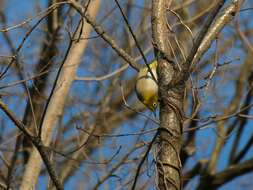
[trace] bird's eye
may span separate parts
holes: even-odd
[[[158,105],[155,103],[153,103],[153,107],[156,107]]]

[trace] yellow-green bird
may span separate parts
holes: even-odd
[[[155,112],[157,106],[158,98],[158,86],[156,80],[157,82],[157,74],[156,70],[157,66],[157,62],[155,59],[153,62],[149,64],[149,66],[155,78],[155,80],[152,76],[150,72],[148,72],[148,70],[147,66],[146,66],[139,71],[136,82],[136,86],[135,87],[137,96],[140,101],[148,108],[153,112]]]

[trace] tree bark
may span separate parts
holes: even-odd
[[[166,189],[177,190],[181,189],[181,163],[179,154],[181,149],[182,139],[182,122],[183,100],[184,84],[179,83],[172,86],[173,80],[172,80],[175,74],[175,66],[161,54],[170,55],[170,50],[168,46],[168,34],[169,32],[167,26],[166,10],[171,3],[171,1],[161,0],[153,0],[152,9],[152,27],[154,44],[155,48],[156,56],[158,60],[158,80],[159,90],[160,112],[160,133],[158,141],[158,151],[157,160],[156,164],[158,173],[158,187],[162,190]]]
[[[71,85],[74,80],[76,75],[76,71],[81,61],[82,56],[86,48],[88,41],[86,40],[81,40],[78,42],[73,44],[70,50],[67,58],[62,69],[55,88],[50,101],[43,121],[41,138],[44,146],[49,146],[52,138],[52,134],[59,118],[63,114],[64,104],[66,99]],[[21,190],[34,189],[37,182],[38,178],[41,168],[42,160],[38,151],[34,147],[29,159],[24,172],[22,183],[20,188]],[[88,11],[90,15],[94,17],[96,16],[100,4],[100,0],[95,0],[90,3]],[[88,36],[92,28],[89,24],[84,21],[82,30],[85,37]],[[79,34],[78,32],[77,32],[77,39]]]

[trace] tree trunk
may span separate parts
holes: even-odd
[[[184,85],[179,83],[172,86],[174,76],[176,72],[173,63],[169,62],[162,54],[170,55],[170,50],[168,47],[168,30],[166,20],[166,11],[172,1],[160,0],[153,0],[152,11],[152,22],[153,38],[155,46],[156,54],[158,61],[158,80],[159,90],[160,112],[160,133],[158,141],[158,151],[157,160],[156,164],[158,173],[158,186],[160,190],[167,189],[173,189],[177,190],[181,189],[181,165],[180,156],[182,132],[182,123],[183,101]]]

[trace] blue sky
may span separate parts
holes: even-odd
[[[6,4],[5,10],[7,18],[8,26],[19,23],[31,15],[37,14],[39,9],[35,9],[37,3],[42,10],[46,7],[46,0],[37,1],[27,0],[20,1],[18,0],[8,0]],[[224,96],[224,102],[216,102],[215,96],[211,93],[207,95],[202,91],[200,94],[205,106],[202,107],[201,112],[202,116],[206,117],[216,113],[217,104],[224,104],[224,108],[230,102],[231,96],[235,90],[232,82],[228,81],[222,81],[218,78],[214,78],[214,82],[218,84],[216,88],[218,94]],[[208,128],[197,132],[196,144],[196,154],[188,160],[187,167],[192,166],[196,161],[203,158],[209,158],[217,136],[215,129]],[[85,70],[85,64],[95,57],[100,65],[104,65],[102,70],[96,73],[101,75],[119,67],[120,59],[116,58],[114,66],[106,67],[110,64],[112,51],[106,47],[102,54],[98,56],[88,54],[93,51],[89,48],[84,56],[84,59],[78,71],[78,75],[83,76],[89,76],[93,74],[92,66]],[[106,140],[104,147],[95,151],[91,158],[97,161],[98,154],[104,154],[106,158],[111,156],[112,150],[111,143],[114,142],[118,147],[122,146],[121,153],[114,162],[119,160],[130,147],[132,147],[135,137],[129,136]],[[40,36],[42,32],[38,30],[33,33],[31,37],[27,41],[21,52],[21,57],[26,64],[27,68],[31,68],[36,61],[36,54],[33,55],[34,51],[39,53],[39,48]],[[75,82],[72,87],[70,94],[75,95],[75,91],[80,91],[79,97],[87,95],[92,97],[96,92],[97,86],[96,82],[87,83]],[[140,115],[135,120],[124,123],[121,127],[114,131],[114,134],[135,132],[141,130],[144,119]],[[253,174],[249,173],[238,180],[233,181],[221,187],[220,190],[227,190],[225,189],[235,190],[240,188],[249,189],[246,183],[253,184],[250,180]],[[219,160],[217,170],[220,171],[226,167],[231,146],[232,141],[235,136],[235,130],[226,141],[227,143]],[[240,48],[240,44],[235,44],[231,50],[219,59],[220,63],[238,58],[239,56],[242,61],[245,57]],[[10,107],[16,113],[18,117],[22,118],[23,110],[26,102],[19,99],[13,98]],[[70,179],[66,185],[66,189],[70,189],[77,180],[83,180],[81,171],[87,169],[90,165],[84,163],[79,171]],[[251,120],[245,126],[239,147],[242,147],[253,132]],[[26,30],[22,29],[17,29],[9,33],[16,46],[21,42],[20,36],[24,36]],[[67,121],[69,117],[86,109],[81,108],[76,105],[67,111],[63,121]],[[136,26],[138,20],[134,19],[138,13],[138,6],[130,17],[132,26]],[[124,167],[116,173],[124,179],[128,172],[128,168]],[[45,178],[41,176],[38,189],[46,189]],[[141,136],[141,140],[148,142],[152,138],[152,134]],[[222,35],[225,36],[231,33],[230,25],[223,30]],[[128,78],[134,75],[135,71],[130,68],[124,78]],[[18,78],[11,76],[0,82],[1,85],[10,80],[14,81]],[[234,74],[238,73],[236,69],[241,63],[241,61],[235,61],[232,65],[235,69]],[[242,18],[252,16],[252,10],[241,14]],[[116,184],[117,178],[112,178],[109,182],[109,187],[112,187]],[[110,18],[102,24],[110,30]],[[199,179],[195,179],[187,186],[190,190],[198,180]],[[5,46],[1,46],[0,51],[1,55],[7,53]],[[156,126],[149,122],[145,129],[155,128]],[[98,176],[94,173],[88,178],[95,181]],[[105,11],[101,10],[98,21],[103,18]],[[245,158],[250,158],[253,152],[252,147]],[[119,37],[123,30],[121,27],[121,31],[114,31]],[[136,151],[131,157],[137,157],[140,152]],[[107,86],[109,81],[105,81],[99,85]],[[0,43],[4,43],[3,37],[0,35]],[[95,41],[100,39],[90,40],[90,46]],[[152,59],[153,55],[151,52],[147,58]],[[205,72],[210,71],[211,67],[207,67]],[[138,5],[142,5],[143,1],[138,1]],[[214,51],[214,44],[209,51]],[[5,123],[12,128],[12,123]],[[224,67],[224,74],[227,70],[227,67]],[[249,3],[245,6],[250,6],[250,1],[246,1]],[[86,87],[86,92],[81,90]],[[134,95],[130,101],[136,98]],[[29,25],[35,24],[32,21]],[[17,108],[17,104],[22,105]],[[101,186],[101,190],[106,186]],[[4,117],[1,112],[0,116]],[[253,25],[252,21],[249,25]],[[102,92],[99,96],[103,96]],[[63,50],[67,47],[62,47]],[[146,113],[149,114],[148,110]]]

